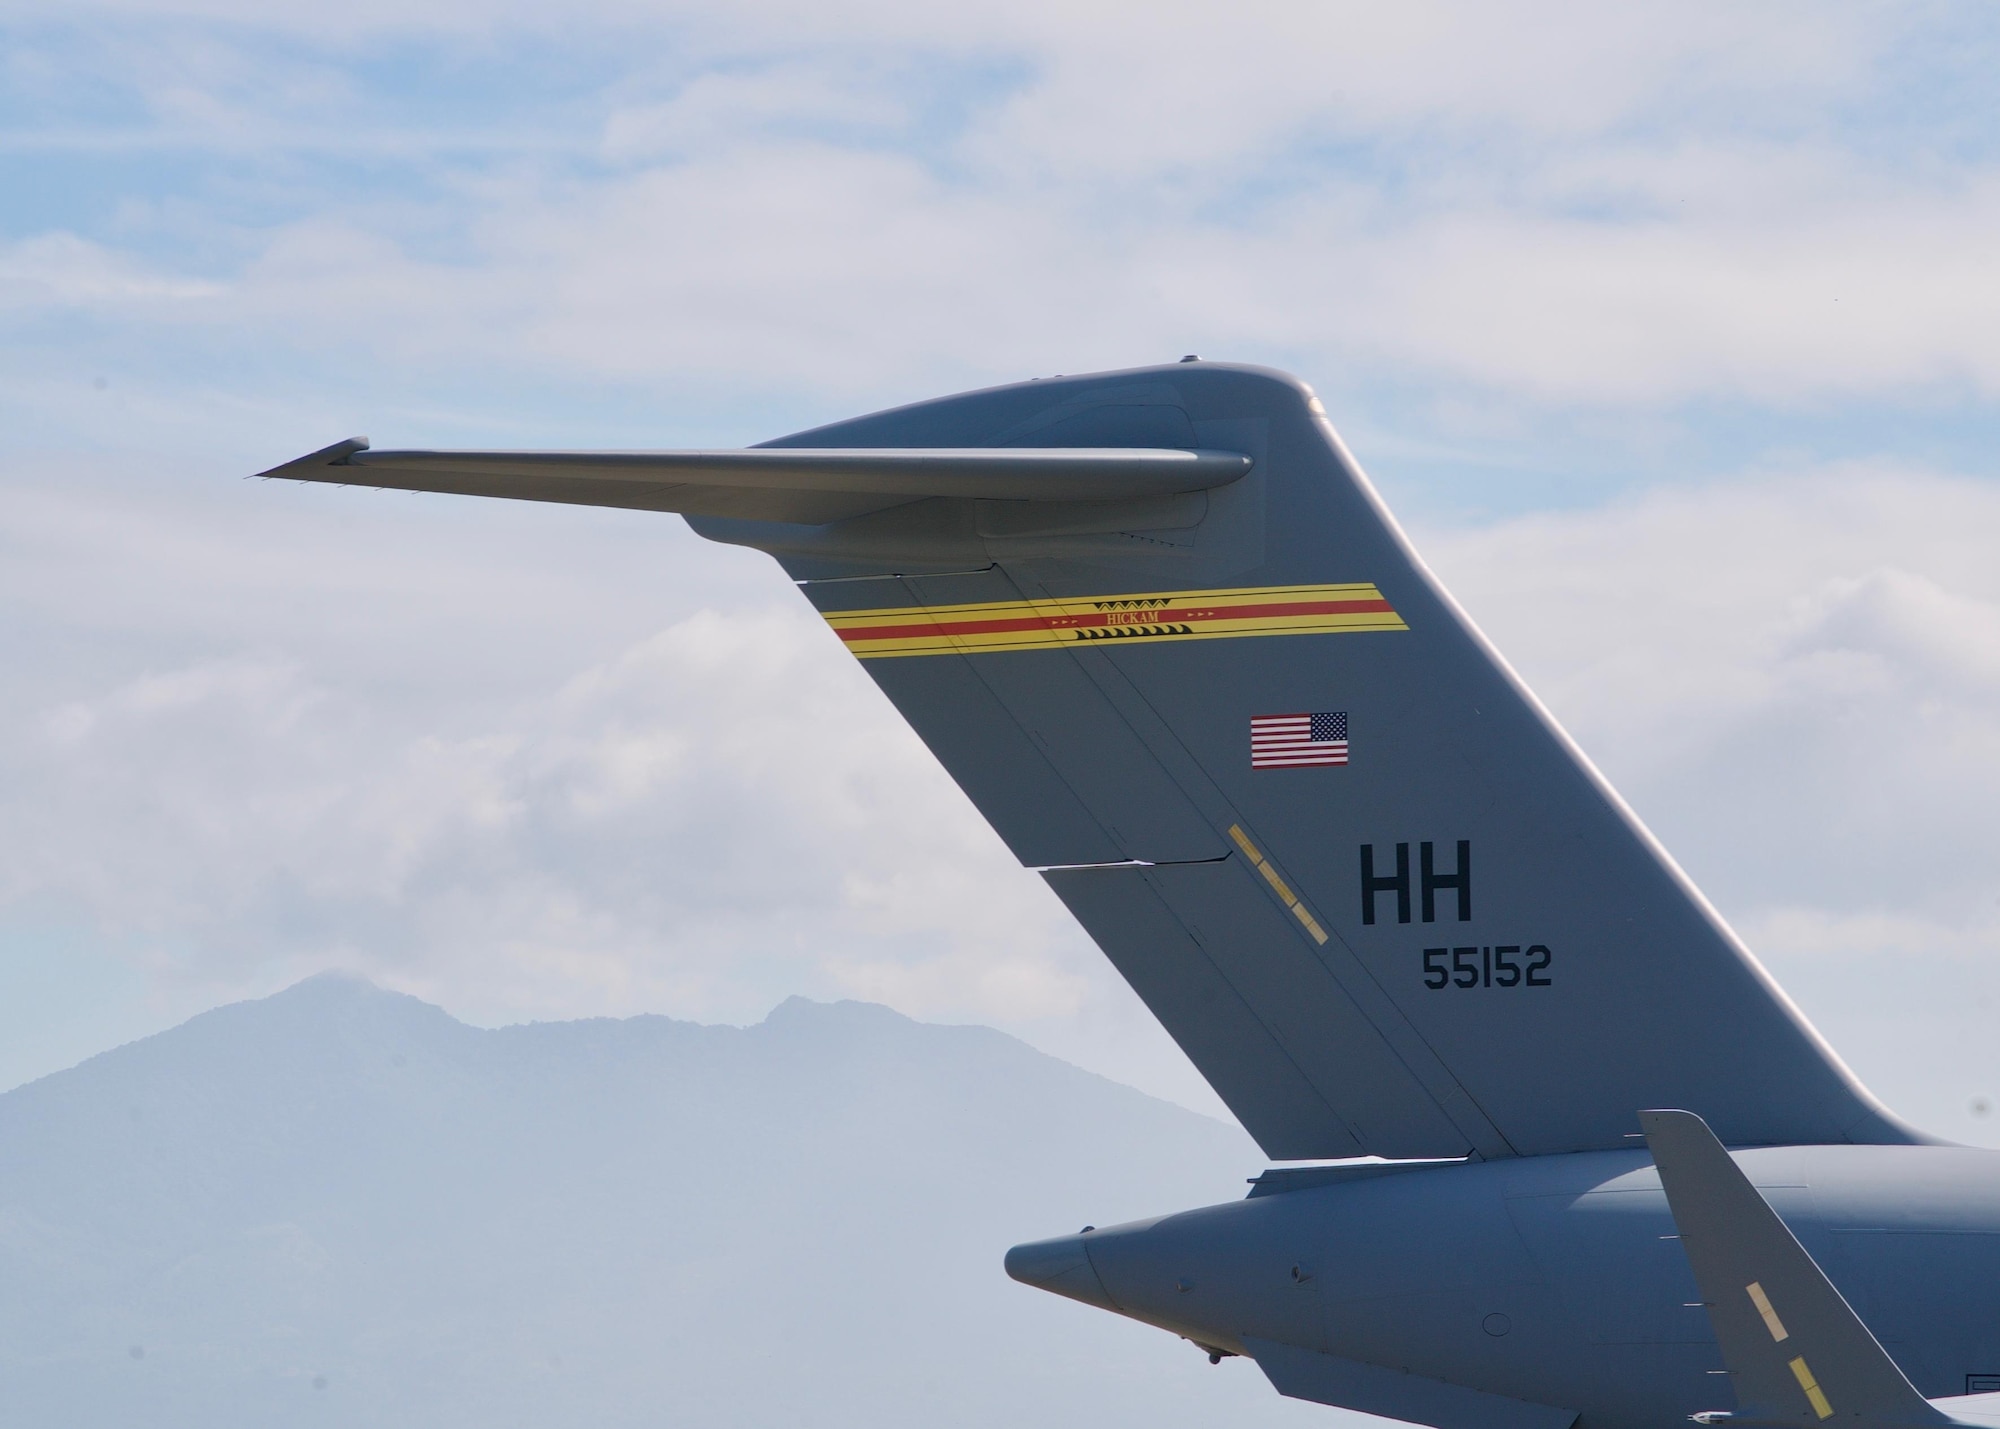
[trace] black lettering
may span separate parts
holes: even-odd
[[[1490,947],[1481,947],[1482,961],[1482,987],[1492,987],[1492,964]]]
[[[1452,962],[1456,985],[1463,988],[1469,988],[1478,985],[1480,978],[1479,970],[1471,962],[1471,957],[1480,950],[1476,947],[1469,946],[1452,948]]]
[[[1552,986],[1552,979],[1543,971],[1549,968],[1552,961],[1552,951],[1545,945],[1532,945],[1527,950],[1529,961],[1527,965],[1526,986]],[[1537,976],[1537,972],[1544,972],[1542,976]]]
[[[1423,964],[1425,972],[1425,985],[1434,990],[1442,989],[1448,985],[1450,978],[1449,973],[1440,960],[1447,955],[1448,949],[1440,947],[1423,949]]]
[[[1440,889],[1453,889],[1457,891],[1458,921],[1471,921],[1470,840],[1457,840],[1457,868],[1450,874],[1438,874],[1434,868],[1432,842],[1426,841],[1420,844],[1421,900],[1423,922],[1435,922],[1435,894]]]
[[[1392,877],[1378,877],[1375,872],[1373,844],[1360,845],[1360,862],[1363,924],[1372,926],[1376,921],[1375,897],[1377,893],[1393,891],[1397,894],[1398,923],[1411,922],[1411,897],[1408,843],[1397,843],[1396,848],[1396,874]],[[1426,893],[1426,909],[1430,906]]]
[[[1512,958],[1520,952],[1520,945],[1497,945],[1492,949],[1495,970],[1495,984],[1504,988],[1519,986],[1523,970]]]

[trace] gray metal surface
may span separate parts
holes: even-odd
[[[1862,1089],[1423,567],[1300,384],[1269,371],[1198,364],[999,388],[862,418],[785,439],[819,448],[993,443],[1051,413],[1098,412],[1096,437],[1115,442],[1121,421],[1171,408],[1201,445],[1251,453],[1251,475],[1214,493],[1193,527],[1146,531],[1137,505],[1123,526],[1101,506],[1092,532],[992,539],[974,501],[940,500],[812,529],[695,519],[696,530],[774,551],[866,662],[869,671],[1028,865],[1223,862],[1227,872],[1052,874],[1049,880],[1270,1154],[1281,1157],[1527,1155],[1621,1145],[1636,1107],[1671,1103],[1700,1109],[1734,1144],[1919,1140]],[[871,613],[983,606],[1002,615],[1084,607],[1167,597],[1167,612],[1215,595],[1367,583],[1406,628],[1290,633],[1281,628],[1208,638],[1206,627],[1082,631],[1035,648],[992,648],[977,631],[917,657],[868,650]],[[1345,713],[1352,754],[1345,767],[1251,769],[1250,719],[1300,710]],[[1407,897],[1360,887],[1364,848],[1388,879],[1404,858]],[[1548,969],[1495,986],[1492,959],[1521,964],[1533,948],[1550,949]],[[1472,856],[1470,900],[1448,885],[1461,844]],[[1424,963],[1430,957],[1458,969],[1441,989]],[[1433,889],[1426,909],[1422,860],[1429,845]],[[1200,1009],[1226,988],[1214,1018]]]
[[[763,449],[636,452],[586,452],[371,450],[366,438],[351,438],[257,475],[262,477],[780,521],[817,523],[850,518],[921,498],[945,495],[1006,503],[1130,501],[1199,493],[1243,478],[1252,462],[1241,453],[1142,447],[884,450]]]
[[[1397,1369],[1315,1352],[1276,1342],[1247,1336],[1244,1345],[1280,1394],[1395,1419],[1433,1425],[1441,1429],[1569,1429],[1578,1412],[1496,1395]]]
[[[1740,1170],[1698,1115],[1678,1110],[1652,1110],[1639,1118],[1729,1374],[1741,1420],[1812,1428],[1829,1419],[1872,1424],[1925,1425],[1948,1421],[1920,1395],[1785,1224]]]
[[[1195,1059],[1266,1151],[1277,1157],[1424,1156],[1446,1146],[1461,1155],[1475,1143],[1497,1148],[1497,1136],[1428,1053],[1428,1049],[1341,947],[1324,953],[1294,931],[1292,920],[1243,858],[1152,867],[1051,870],[1044,876],[1166,1027]],[[1280,1064],[1253,1079],[1245,1075],[1243,1063],[1270,1046]],[[1446,1107],[1465,1110],[1467,1126],[1457,1126]],[[1411,1066],[1432,1072],[1440,1085],[1427,1085]],[[1326,1109],[1314,1117],[1304,1113],[1307,1105]]]
[[[1300,1358],[1307,1353],[1519,1402],[1577,1410],[1586,1429],[1661,1429],[1736,1403],[1726,1366],[1655,1166],[1643,1149],[1358,1173],[1214,1206],[1024,1246],[1007,1264],[1016,1277],[1226,1351],[1256,1357],[1285,1392],[1394,1416],[1377,1394],[1394,1380]],[[1821,1146],[1740,1151],[1730,1160],[1868,1325],[1896,1370],[1955,1419],[1977,1419],[1993,1399],[1943,1399],[2000,1370],[2000,1274],[1982,1257],[1943,1275],[1931,1242],[1963,1247],[2000,1234],[2000,1152],[1932,1146]],[[1811,1354],[1810,1363],[1846,1424],[1869,1422],[1853,1412],[1868,1402]],[[1463,1422],[1444,1394],[1425,1400],[1415,1386],[1400,1415],[1440,1426]]]

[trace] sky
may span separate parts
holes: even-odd
[[[764,556],[702,543],[671,517],[245,483],[241,477],[350,434],[397,446],[729,446],[964,387],[1202,355],[1285,367],[1304,378],[1448,584],[1861,1075],[1897,1109],[1946,1136],[2000,1142],[2000,887],[2000,244],[2000,11],[1971,5],[989,4],[737,4],[14,0],[0,12],[0,848],[0,1087],[328,967],[360,973],[482,1023],[645,1012],[749,1024],[789,994],[876,999],[923,1019],[992,1023],[1079,1063],[1203,1109],[1217,1104],[1036,878],[1020,869]]]

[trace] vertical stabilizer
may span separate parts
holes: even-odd
[[[770,450],[1095,446],[1241,453],[1248,473],[1211,489],[1130,500],[1021,502],[939,497],[822,525],[689,517],[700,534],[771,551],[1017,855],[1043,875],[1263,1147],[1275,1158],[1510,1156],[1621,1147],[1635,1106],[1693,1107],[1735,1145],[1916,1140],[1858,1085],[1426,570],[1301,383],[1270,370],[1199,363],[1022,384],[922,403],[781,439]]]

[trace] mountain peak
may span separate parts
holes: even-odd
[[[949,1384],[952,1420],[978,1428],[1063,1416],[1191,1424],[1185,1388],[1154,1392],[1155,1372],[1105,1373],[1133,1351],[1122,1321],[1072,1323],[1025,1296],[999,1269],[1007,1245],[1091,1220],[1099,1223],[1238,1195],[1257,1154],[1240,1132],[1061,1063],[986,1028],[924,1025],[876,1004],[787,999],[757,1028],[710,1027],[653,1017],[473,1029],[419,999],[334,973],[230,1006],[0,1097],[0,1372],[13,1422],[232,1429],[308,1417],[427,1429],[534,1423],[817,1423],[890,1428],[936,1422]],[[1161,1362],[1184,1358],[1163,1336]]]
[[[883,1004],[851,999],[841,999],[829,1002],[792,994],[774,1007],[764,1020],[764,1025],[781,1026],[804,1024],[862,1024],[895,1025],[907,1027],[925,1025]]]

